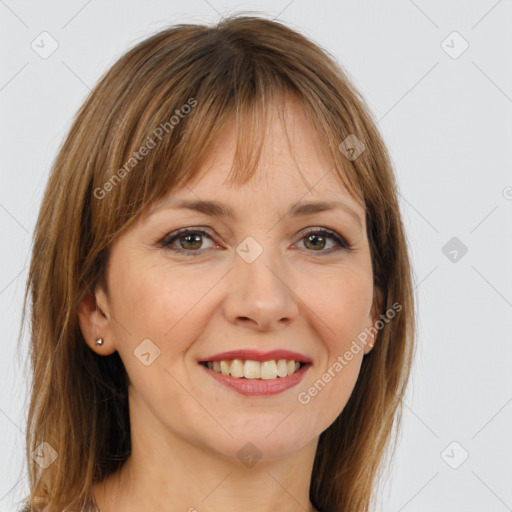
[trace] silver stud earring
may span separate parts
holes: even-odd
[[[102,345],[104,340],[102,339],[104,338],[100,338],[96,340],[95,343],[96,346]]]

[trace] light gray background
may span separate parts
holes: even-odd
[[[402,209],[412,250],[418,308],[419,347],[406,403],[404,427],[394,463],[382,485],[379,512],[399,511],[500,512],[512,509],[512,371],[512,173],[511,169],[512,105],[512,4],[510,0],[468,1],[326,1],[284,0],[241,2],[219,0],[167,1],[69,1],[23,2],[0,0],[0,32],[2,52],[0,70],[1,159],[0,192],[0,311],[2,335],[0,410],[0,511],[15,511],[15,503],[27,490],[23,452],[27,369],[23,364],[26,353],[17,354],[16,346],[33,229],[50,167],[73,116],[99,77],[124,51],[153,32],[173,22],[212,22],[228,12],[251,10],[279,18],[314,39],[338,59],[367,100],[390,149],[399,182]],[[45,60],[30,47],[44,30],[50,33],[60,46]],[[455,261],[452,247],[441,250],[455,236],[469,249],[464,256],[458,247]],[[460,56],[464,44],[455,31],[470,45]]]

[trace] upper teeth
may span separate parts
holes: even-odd
[[[237,378],[243,377],[253,379],[261,378],[262,379],[274,379],[277,377],[285,377],[294,373],[301,367],[298,361],[282,359],[265,361],[261,362],[252,360],[247,360],[235,359],[231,361],[226,360],[207,362],[207,367],[225,375],[230,375]]]

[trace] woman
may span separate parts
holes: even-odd
[[[123,55],[103,77],[82,106],[53,166],[38,218],[26,295],[32,298],[31,356],[34,379],[26,434],[31,493],[25,500],[26,511],[82,510],[122,511],[151,510],[369,511],[385,452],[397,428],[414,345],[414,309],[408,253],[389,156],[364,102],[337,64],[313,42],[278,22],[251,16],[232,16],[214,26],[176,25],[151,36]]]

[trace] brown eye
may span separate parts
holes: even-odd
[[[208,233],[200,229],[183,228],[169,235],[160,242],[161,246],[178,253],[195,256],[199,255],[205,251],[200,249],[208,249],[215,246],[211,237]],[[308,230],[299,241],[304,243],[304,247],[310,252],[315,252],[323,254],[330,254],[342,250],[351,250],[350,245],[337,233],[324,228],[318,229],[312,229]],[[202,247],[206,239],[213,244],[209,247]],[[330,247],[327,245],[331,243]]]
[[[179,253],[194,255],[198,255],[204,251],[200,250],[204,243],[204,237],[209,240],[212,240],[209,234],[202,230],[185,228],[173,233],[160,242],[162,246]]]
[[[300,240],[304,242],[304,246],[311,251],[315,252],[328,253],[335,252],[339,250],[349,250],[350,248],[349,244],[340,236],[336,233],[325,229],[309,229]],[[334,242],[334,246],[328,247],[325,249],[330,240]]]
[[[181,236],[176,240],[181,240],[180,247],[187,250],[192,249],[199,249],[202,244],[202,235],[194,233],[195,234],[186,234]]]
[[[326,243],[326,239],[327,238],[322,235],[313,234],[305,236],[304,238],[306,247],[312,249],[322,249],[325,247]]]

